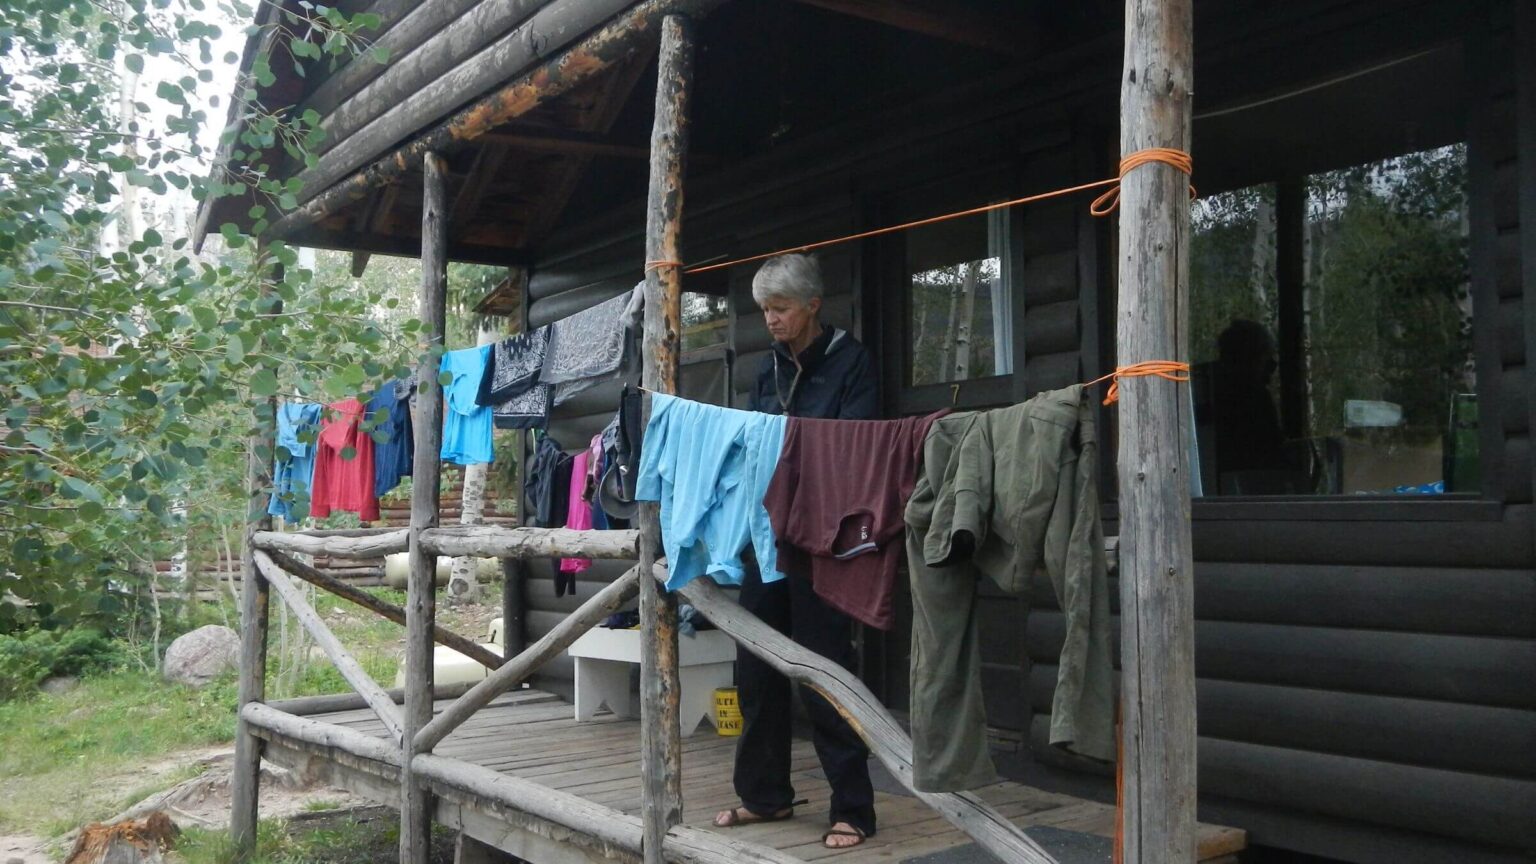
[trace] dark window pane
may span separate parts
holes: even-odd
[[[1327,494],[1436,494],[1479,491],[1477,403],[1471,340],[1464,146],[1452,146],[1307,177],[1300,246],[1286,251],[1297,256],[1298,284],[1279,285],[1275,186],[1258,186],[1198,201],[1192,218],[1191,273],[1192,390],[1204,495]],[[1300,292],[1286,297],[1300,313],[1300,348],[1287,356],[1276,349],[1282,291]],[[1294,416],[1281,416],[1276,371],[1288,369],[1305,388],[1292,402]]]
[[[1407,492],[1476,491],[1476,435],[1455,434],[1452,415],[1462,415],[1456,425],[1475,424],[1475,392],[1468,265],[1465,147],[1453,146],[1309,177],[1304,265],[1308,380],[1309,433],[1335,445],[1337,491],[1347,494]]]

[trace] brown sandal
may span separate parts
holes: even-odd
[[[738,806],[718,812],[713,822],[714,827],[721,828],[730,828],[754,824],[784,821],[793,818],[794,814],[794,805],[769,815],[762,815],[754,813],[743,806]],[[722,823],[721,818],[724,814],[729,814]]]
[[[822,836],[822,843],[825,848],[840,851],[851,849],[863,844],[867,838],[865,832],[855,826],[851,826],[853,830],[830,829]],[[858,838],[857,842],[844,845],[833,845],[828,842],[833,836]]]

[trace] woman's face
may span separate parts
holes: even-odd
[[[771,297],[761,304],[767,328],[772,338],[778,342],[793,344],[802,338],[812,328],[821,304],[820,298],[814,298],[803,304],[795,300],[783,297]]]

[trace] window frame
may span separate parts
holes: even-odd
[[[912,379],[913,343],[911,274],[907,272],[907,236],[904,231],[883,237],[876,247],[879,260],[877,282],[899,286],[897,302],[887,304],[882,327],[885,345],[892,348],[882,370],[891,383],[888,390],[894,415],[901,416],[927,413],[943,409],[976,409],[1006,404],[1016,400],[1016,382],[1021,375],[1020,360],[1025,356],[1021,323],[1022,287],[1018,281],[1016,234],[1020,220],[1012,207],[996,211],[994,216],[970,218],[995,218],[1000,221],[995,233],[1000,247],[996,251],[1001,264],[999,283],[1009,300],[1003,325],[1011,355],[1011,372],[960,381],[915,385],[909,383]],[[959,201],[951,200],[947,207],[935,200],[933,210],[956,210],[984,204],[973,196]]]

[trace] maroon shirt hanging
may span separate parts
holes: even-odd
[[[816,594],[831,606],[868,625],[888,631],[893,625],[892,591],[904,548],[904,508],[914,488],[924,440],[933,421],[948,412],[897,420],[829,420],[790,417],[778,465],[764,500],[779,546],[802,550],[804,556],[787,556],[787,560],[809,560],[809,573],[787,573],[788,578],[811,578]]]

